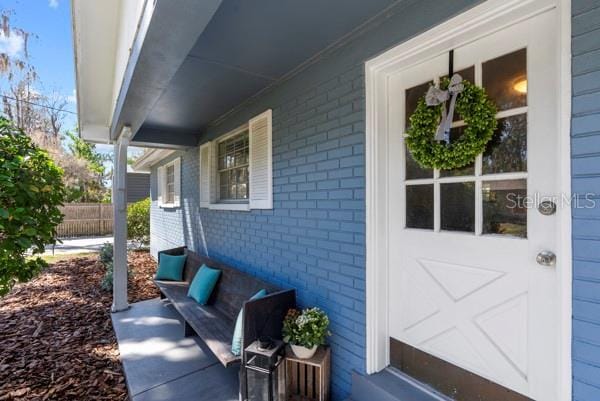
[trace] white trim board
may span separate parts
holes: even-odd
[[[366,373],[375,373],[389,365],[389,356],[387,272],[387,239],[388,223],[387,218],[389,206],[383,199],[387,199],[387,162],[380,152],[386,148],[387,134],[387,113],[380,110],[387,110],[387,90],[389,73],[419,63],[553,8],[557,8],[560,16],[556,44],[559,48],[559,59],[560,105],[560,193],[571,194],[570,181],[571,55],[571,0],[489,0],[370,60],[365,64],[366,92],[366,281],[367,360]],[[560,400],[571,400],[571,313],[572,309],[571,290],[572,265],[571,254],[571,208],[559,208],[562,247],[558,253],[559,265],[563,267],[559,272],[560,320],[560,340],[561,348],[558,366],[560,382]]]

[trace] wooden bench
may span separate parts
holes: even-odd
[[[242,350],[259,337],[264,336],[281,339],[282,322],[288,309],[296,307],[295,290],[284,290],[256,278],[232,267],[193,252],[183,247],[158,252],[159,263],[162,254],[177,255],[187,254],[183,275],[183,281],[179,282],[154,280],[161,293],[161,298],[168,299],[184,320],[184,336],[198,335],[206,344],[225,367],[241,362],[241,357],[230,353],[235,323],[240,309],[244,306],[244,316],[242,340]],[[187,295],[189,285],[202,264],[221,270],[221,274],[207,305],[200,305]],[[252,296],[261,289],[267,290],[267,296],[258,300],[248,301]]]

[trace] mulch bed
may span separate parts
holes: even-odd
[[[99,288],[105,269],[94,256],[57,261],[31,282],[17,286],[10,294],[0,300],[0,400],[75,400],[79,401],[98,400],[126,400],[128,396],[110,315],[111,293]],[[147,252],[130,252],[129,263],[133,273],[129,283],[129,297],[131,302],[154,298],[160,295],[150,280],[157,266]]]

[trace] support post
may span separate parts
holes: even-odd
[[[111,312],[118,312],[128,309],[127,282],[128,278],[127,253],[127,213],[126,190],[127,156],[127,151],[131,134],[130,128],[126,126],[121,132],[121,134],[114,144],[114,159],[112,191],[114,243],[113,250],[113,302]]]

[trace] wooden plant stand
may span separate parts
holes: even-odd
[[[329,347],[320,346],[314,356],[309,359],[300,359],[296,357],[289,347],[286,350],[286,377],[287,399],[293,401],[329,401],[330,374],[331,358],[331,352]]]

